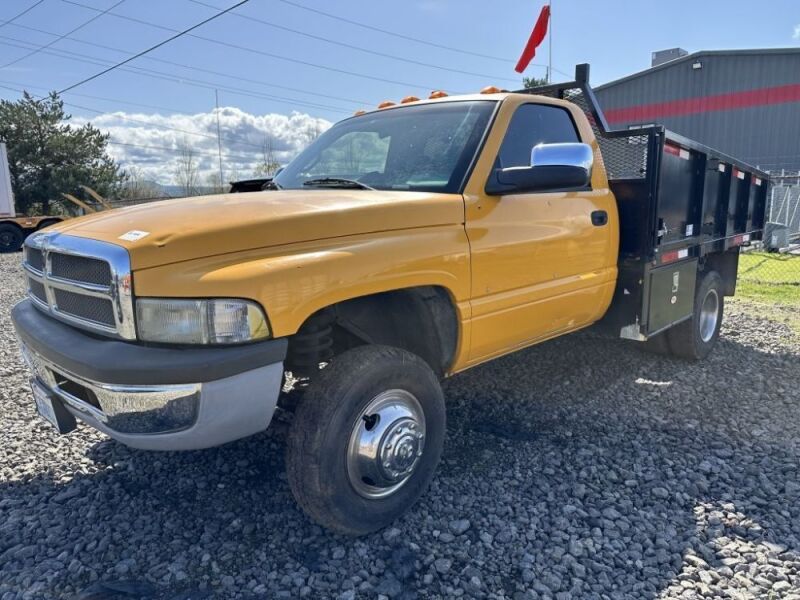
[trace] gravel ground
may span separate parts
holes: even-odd
[[[0,255],[0,422],[0,600],[23,598],[192,598],[454,598],[800,598],[800,420],[798,416],[800,341],[787,322],[796,318],[790,311],[758,312],[739,302],[730,307],[720,345],[707,362],[695,365],[642,353],[632,344],[602,339],[588,333],[569,336],[482,366],[445,382],[450,427],[443,462],[428,494],[391,528],[359,540],[328,534],[305,518],[290,498],[283,463],[283,431],[277,429],[221,448],[193,453],[157,454],[130,450],[85,427],[61,438],[35,415],[24,370],[17,354],[7,311],[22,294],[18,255]]]

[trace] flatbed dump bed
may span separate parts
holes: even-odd
[[[575,81],[523,90],[528,93],[559,98],[575,103],[584,111],[595,133],[612,190],[617,200],[620,224],[619,276],[612,305],[602,324],[614,328],[624,338],[645,340],[691,317],[698,264],[710,258],[726,284],[726,295],[734,293],[739,248],[762,238],[769,182],[768,174],[735,158],[656,125],[626,130],[611,129],[588,82],[589,65],[577,65]]]

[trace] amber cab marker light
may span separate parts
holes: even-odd
[[[366,112],[365,110],[356,110],[358,111],[354,112],[353,116],[359,116],[367,113]]]
[[[395,103],[391,101],[387,100],[382,102],[378,105],[378,109],[382,109],[390,107],[395,105]]]
[[[415,96],[411,95],[405,97],[401,100],[401,104],[409,103],[419,101],[419,98]]]
[[[488,94],[501,93],[502,91],[501,89],[495,86],[487,86],[480,90],[481,95],[482,94]]]
[[[447,93],[441,90],[436,90],[431,92],[429,99],[436,99],[446,97],[449,95]]]

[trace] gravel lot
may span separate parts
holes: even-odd
[[[708,361],[695,365],[642,353],[634,345],[583,334],[560,339],[475,369],[445,382],[450,428],[444,458],[432,487],[413,510],[391,528],[360,540],[330,535],[308,521],[292,502],[285,476],[280,428],[212,451],[157,455],[128,449],[85,427],[61,438],[36,416],[7,312],[23,294],[18,255],[0,255],[0,436],[0,600],[23,598],[378,598],[649,598],[800,598],[800,423],[797,407],[800,391],[800,340],[785,321],[797,318],[789,311],[764,314],[738,302],[730,307],[720,345]]]

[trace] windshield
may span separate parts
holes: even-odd
[[[494,101],[458,101],[410,106],[372,113],[340,122],[324,133],[287,166],[274,180],[281,189],[337,186],[366,189],[428,191],[457,193],[495,105]]]

